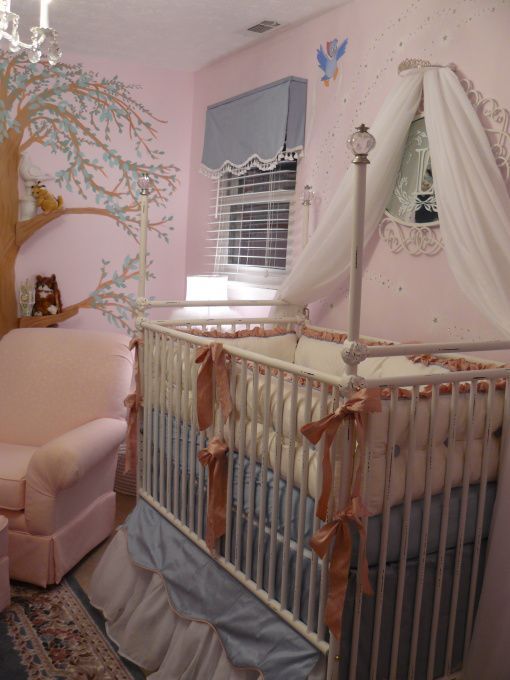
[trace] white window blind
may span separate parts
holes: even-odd
[[[281,161],[273,170],[265,171],[254,169],[241,176],[229,174],[219,178],[211,192],[210,232],[208,242],[209,270],[215,273],[228,274],[230,278],[251,281],[265,281],[278,280],[285,274],[290,258],[289,228],[293,219],[297,161]]]

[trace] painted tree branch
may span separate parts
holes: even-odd
[[[83,68],[81,64],[60,64],[52,67],[46,63],[30,64],[24,52],[15,56],[0,50],[0,217],[0,336],[17,325],[16,293],[14,271],[19,248],[36,233],[61,216],[86,214],[103,216],[113,220],[131,238],[138,240],[138,197],[137,179],[141,173],[148,173],[153,181],[152,203],[162,208],[167,205],[178,184],[178,167],[164,161],[164,153],[153,146],[158,138],[155,124],[162,123],[137,98],[138,87],[124,83],[116,77],[106,78]],[[67,208],[22,221],[18,220],[18,170],[22,153],[33,145],[42,146],[62,159],[62,165],[55,175],[56,184],[70,193],[75,191],[95,207]],[[125,287],[124,281],[134,278],[132,260],[128,258],[129,268],[116,273],[114,284],[99,280],[104,288],[78,303],[79,308],[88,307],[98,309],[115,325],[128,329],[133,294],[119,290]],[[162,211],[150,228],[163,240],[168,241],[172,217]],[[130,147],[129,153],[124,152],[126,140]],[[116,149],[116,143],[122,141],[121,150]]]
[[[17,222],[16,229],[16,244],[19,246],[23,245],[27,240],[43,227],[58,218],[66,215],[89,214],[104,216],[116,220],[116,217],[106,209],[89,207],[90,208],[66,208],[47,213],[42,213],[37,215],[31,219]]]

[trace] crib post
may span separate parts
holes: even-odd
[[[360,320],[361,302],[364,234],[366,180],[366,170],[369,163],[368,154],[375,144],[375,139],[368,131],[366,126],[362,123],[348,139],[347,144],[354,154],[353,163],[355,167],[354,198],[354,210],[349,293],[349,312],[348,339],[349,343],[358,343],[360,332]],[[348,375],[357,375],[357,362],[347,362],[346,370]]]
[[[137,184],[140,190],[140,225],[139,248],[139,273],[136,304],[137,312],[137,322],[139,325],[139,320],[145,318],[146,300],[145,294],[146,274],[147,246],[148,216],[148,205],[151,183],[149,175],[146,172],[139,177]]]

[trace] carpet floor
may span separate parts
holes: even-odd
[[[11,606],[0,615],[0,677],[11,680],[134,680],[141,680],[145,677],[136,667],[118,656],[114,645],[105,635],[103,616],[89,605],[87,596],[72,575],[67,577],[58,585],[45,589],[13,582],[11,592]]]
[[[108,539],[90,554],[58,585],[44,589],[21,583],[11,582],[11,606],[0,614],[0,680],[144,680],[145,676],[138,668],[118,655],[115,644],[106,636],[103,616],[89,604],[87,593],[91,575],[108,543]],[[116,524],[121,524],[134,505],[134,498],[118,495]]]

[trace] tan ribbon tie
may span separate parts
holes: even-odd
[[[364,449],[365,437],[365,426],[364,415],[370,412],[381,412],[380,390],[376,389],[362,389],[355,394],[334,412],[319,420],[308,423],[301,427],[301,432],[312,444],[316,445],[324,435],[325,441],[323,459],[322,489],[317,508],[317,516],[326,522],[332,483],[332,470],[330,452],[331,446],[341,424],[345,418],[350,417],[354,420],[356,439],[361,449]],[[358,473],[353,491],[353,496],[358,496],[360,492],[359,485],[360,476]]]
[[[225,422],[233,409],[230,392],[229,377],[226,361],[226,353],[221,343],[213,343],[207,346],[197,350],[195,362],[201,365],[197,378],[197,413],[199,430],[203,431],[212,425],[214,421],[214,394],[213,373],[215,368],[216,380],[216,390],[224,420]]]
[[[226,454],[229,449],[225,441],[219,437],[214,437],[209,443],[207,447],[199,453],[198,458],[201,464],[209,469],[207,514],[206,531],[206,544],[210,550],[214,551],[217,540],[226,534],[226,512],[228,477],[228,460]]]
[[[136,469],[138,441],[138,434],[139,430],[138,423],[139,411],[141,403],[141,371],[139,357],[139,349],[143,344],[143,339],[136,337],[131,339],[129,346],[130,350],[135,349],[134,373],[135,375],[135,391],[129,394],[124,401],[124,405],[129,409],[128,414],[128,427],[126,437],[126,453],[124,471],[124,475]]]
[[[339,640],[341,634],[343,610],[347,591],[352,552],[352,540],[350,524],[358,531],[360,539],[359,550],[366,537],[366,533],[362,518],[368,514],[359,497],[352,497],[345,509],[334,516],[332,521],[322,526],[310,539],[310,544],[313,550],[323,559],[327,554],[331,544],[334,543],[328,571],[328,589],[325,613],[325,622],[333,635]],[[361,584],[363,593],[367,595],[374,595],[369,579],[367,556],[365,551],[361,560]]]

